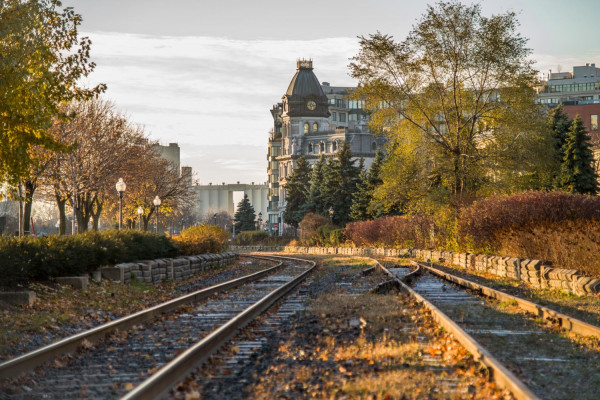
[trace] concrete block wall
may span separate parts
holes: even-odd
[[[542,261],[537,260],[485,255],[478,255],[466,253],[426,251],[417,249],[410,249],[409,256],[437,262],[439,258],[458,268],[484,272],[504,278],[523,282],[534,287],[551,289],[553,288],[581,295],[600,293],[600,279],[580,275],[577,270],[566,269],[543,265]]]
[[[544,264],[539,260],[517,258],[434,250],[410,249],[356,248],[343,247],[337,248],[309,247],[287,246],[283,251],[291,253],[314,254],[333,254],[354,256],[381,257],[385,256],[394,257],[407,256],[435,262],[446,262],[458,268],[488,273],[499,277],[523,282],[533,287],[542,288],[555,288],[581,295],[600,293],[600,279],[580,275],[578,271],[553,267]]]
[[[129,283],[134,280],[151,284],[157,284],[166,280],[170,280],[177,281],[186,279],[202,271],[211,269],[226,265],[234,261],[239,255],[231,250],[220,254],[206,254],[194,256],[179,257],[171,259],[164,259],[146,260],[128,263],[123,263],[110,267],[101,268],[101,273],[103,278],[124,283]]]

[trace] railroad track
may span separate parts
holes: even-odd
[[[432,311],[435,319],[472,353],[475,358],[488,368],[491,377],[499,386],[510,390],[517,399],[598,399],[597,389],[600,385],[600,357],[597,347],[584,345],[586,338],[600,338],[600,328],[528,301],[449,274],[421,263],[413,263],[416,268],[400,267],[386,268],[378,265],[399,284],[401,288]],[[567,332],[576,333],[579,337],[575,338]]]
[[[0,377],[5,378],[0,398],[13,399],[52,398],[158,398],[234,336],[236,332],[292,290],[307,277],[316,263],[295,258],[270,256],[261,258],[276,261],[277,265],[266,270],[195,292],[84,332],[0,364]],[[51,360],[32,373],[33,368]]]

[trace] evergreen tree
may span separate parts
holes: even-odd
[[[283,216],[286,223],[291,224],[296,228],[306,213],[306,205],[308,200],[311,184],[310,180],[311,174],[311,168],[303,155],[296,160],[296,166],[284,187],[286,190],[286,208]]]
[[[374,191],[376,187],[382,183],[381,175],[381,171],[384,160],[384,156],[382,151],[378,150],[374,160],[368,172],[361,169],[356,191],[354,194],[350,211],[350,217],[355,221],[375,218],[379,217],[383,214],[384,206],[374,199]]]
[[[563,105],[561,104],[548,112],[548,124],[550,128],[550,132],[554,149],[554,154],[555,165],[559,168],[554,174],[554,178],[555,186],[561,187],[561,182],[560,184],[561,176],[560,165],[562,164],[564,157],[564,148],[570,127],[572,122],[564,111]]]
[[[359,179],[360,169],[355,165],[355,160],[352,160],[353,155],[348,142],[344,142],[335,159],[330,159],[323,175],[323,185],[325,190],[323,194],[324,200],[324,204],[323,215],[328,215],[328,211],[331,207],[334,211],[333,218],[333,223],[340,225],[344,225],[351,220],[350,215],[350,209],[352,202],[352,198],[356,190]]]
[[[255,230],[255,220],[256,216],[255,211],[248,198],[247,194],[244,194],[244,198],[238,203],[237,210],[235,214],[234,219],[237,221],[236,228],[239,232],[246,231]]]
[[[564,158],[561,167],[561,175],[560,179],[561,187],[572,193],[591,194],[596,194],[598,191],[598,177],[593,166],[593,154],[591,150],[590,138],[579,115],[578,114],[572,122],[568,131],[565,143],[563,147]]]
[[[304,213],[312,212],[322,214],[324,209],[323,196],[323,173],[327,166],[325,158],[322,154],[317,163],[313,166],[310,178],[310,186],[307,201],[304,208]]]

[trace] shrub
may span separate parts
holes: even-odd
[[[413,215],[409,216],[390,216],[368,221],[362,221],[350,223],[346,226],[345,235],[350,240],[357,246],[362,247],[388,247],[405,248],[409,247],[428,248],[432,247],[434,243],[432,239],[434,231],[433,217],[425,215]]]
[[[317,230],[316,244],[320,246],[331,247],[337,247],[344,243],[345,237],[344,230],[331,225],[321,225]]]
[[[190,255],[210,253],[217,253],[222,251],[226,248],[229,235],[230,234],[218,226],[212,225],[207,225],[203,224],[188,228],[182,231],[180,235],[173,238],[182,255]]]
[[[301,243],[308,245],[314,245],[318,244],[319,239],[319,235],[317,229],[322,226],[329,224],[329,219],[321,215],[313,213],[307,213],[300,223],[300,239]]]
[[[492,196],[475,202],[469,207],[462,210],[459,221],[461,242],[462,247],[470,251],[491,252],[499,250],[501,246],[498,234],[505,235],[507,231],[517,232],[530,230],[538,226],[550,224],[557,226],[566,221],[589,220],[593,219],[600,220],[600,197],[565,193],[561,192],[535,192],[531,191],[509,196]]]
[[[588,219],[579,219],[571,221],[551,222],[543,222],[521,228],[509,228],[503,229],[496,233],[496,237],[499,247],[497,251],[498,255],[546,260],[560,268],[577,269],[581,274],[600,277],[600,261],[597,256],[600,252],[600,221]]]
[[[269,234],[267,232],[259,230],[255,230],[253,231],[243,231],[236,235],[236,238],[232,242],[232,243],[245,246],[248,245],[255,245],[259,244],[268,238],[269,238]]]
[[[170,257],[177,255],[178,249],[168,238],[147,232],[133,231],[107,231],[103,232],[92,232],[71,236],[55,236],[35,238],[27,237],[20,239],[13,237],[0,237],[0,274],[2,278],[0,286],[8,287],[31,280],[44,280],[58,276],[78,275],[91,272],[105,265],[151,258]]]

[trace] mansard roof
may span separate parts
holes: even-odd
[[[321,97],[325,97],[323,90],[316,76],[313,71],[312,60],[297,60],[297,70],[287,90],[286,95],[289,96],[298,96],[305,97],[310,96]]]

